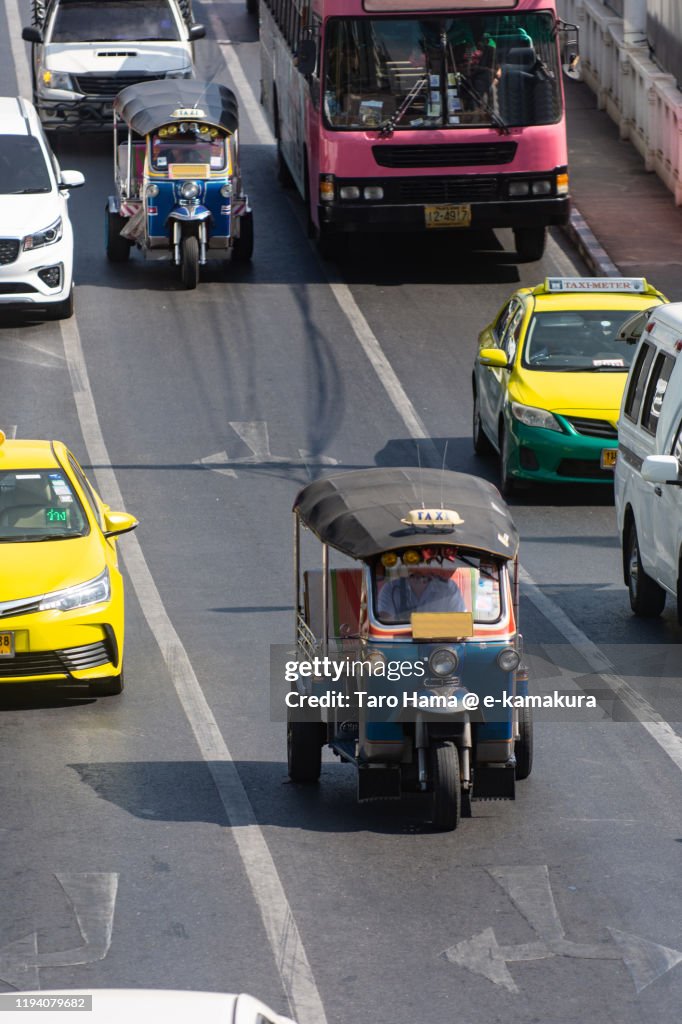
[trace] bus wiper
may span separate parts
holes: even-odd
[[[405,97],[402,103],[392,116],[382,123],[379,128],[379,136],[384,137],[391,134],[396,126],[402,119],[405,114],[419,96],[426,85],[428,81],[428,76],[426,75],[417,80]]]
[[[474,89],[463,75],[458,74],[458,84],[463,90],[471,101],[478,105],[481,109],[489,118],[492,125],[497,129],[500,134],[509,134],[509,129],[507,125],[504,121],[481,95]]]

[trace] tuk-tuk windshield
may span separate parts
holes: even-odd
[[[166,128],[152,135],[151,157],[153,170],[162,172],[167,170],[173,164],[200,164],[209,167],[211,171],[224,170],[227,166],[227,154],[226,139],[214,129],[201,133],[170,133]]]
[[[378,560],[373,573],[373,600],[375,617],[383,624],[407,624],[413,611],[436,612],[472,612],[475,621],[485,623],[496,622],[502,614],[499,562],[490,556],[467,553],[442,559],[424,559],[406,564],[399,556],[396,564],[388,567]]]

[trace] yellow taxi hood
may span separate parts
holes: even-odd
[[[605,417],[617,420],[628,371],[570,372],[525,371],[510,385],[509,399],[546,410],[571,415],[581,415],[585,413],[600,413]]]
[[[0,543],[0,600],[10,600],[37,596],[85,582],[99,575],[105,567],[104,550],[91,536],[47,542]]]

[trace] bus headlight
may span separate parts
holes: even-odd
[[[382,186],[366,186],[363,191],[364,200],[382,200],[384,197],[384,191]]]
[[[342,186],[339,190],[339,195],[342,200],[355,200],[360,198],[360,189],[356,186]]]

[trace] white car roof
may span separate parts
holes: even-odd
[[[20,97],[0,97],[0,134],[7,135],[35,135],[39,133],[39,123],[37,113],[32,103]]]

